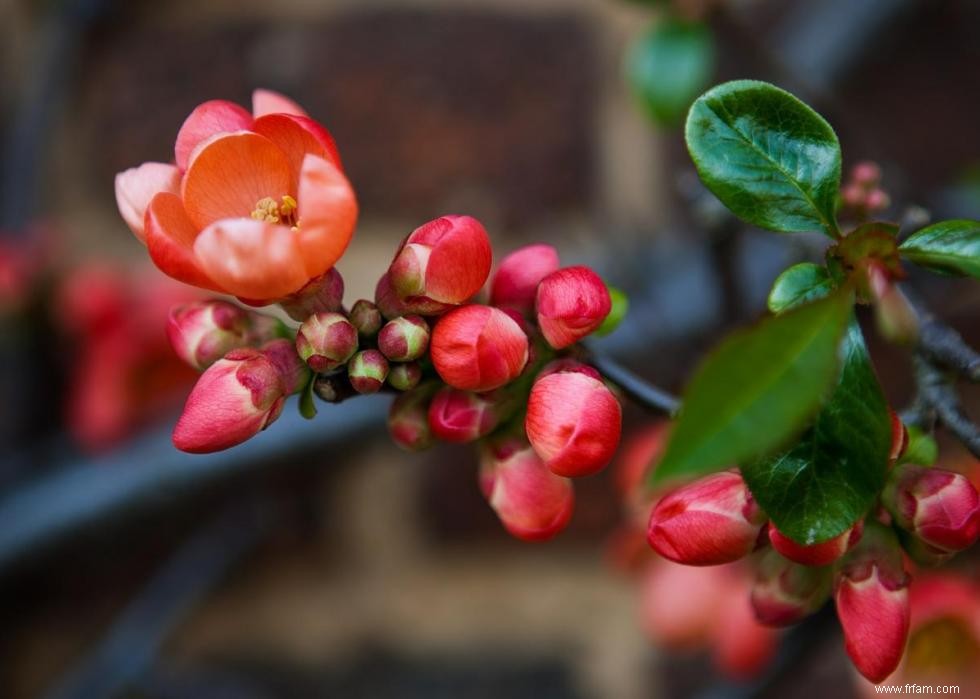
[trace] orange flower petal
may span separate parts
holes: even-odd
[[[180,184],[180,171],[174,165],[152,162],[148,162],[117,174],[115,180],[115,194],[118,208],[122,217],[139,240],[145,243],[144,224],[145,212],[152,198],[159,192],[179,193]]]
[[[156,195],[151,201],[147,209],[145,219],[145,241],[151,258],[156,266],[170,277],[194,286],[216,291],[224,291],[201,268],[194,255],[193,246],[197,233],[197,229],[187,215],[179,197],[171,193],[164,192]]]
[[[339,154],[334,141],[329,132],[312,119],[285,114],[272,114],[257,119],[252,130],[266,137],[278,146],[286,155],[290,161],[291,171],[298,177],[304,158],[307,154],[313,154],[331,162],[342,170]]]
[[[295,233],[309,277],[316,277],[330,269],[343,254],[353,235],[358,215],[358,206],[354,192],[345,175],[332,163],[313,155],[309,155],[304,159],[300,178],[298,200],[300,229]]]
[[[229,293],[248,299],[276,299],[296,291],[308,282],[310,278],[306,271],[297,235],[285,226],[248,219],[235,218],[217,221],[201,232],[194,244],[194,251],[201,266],[211,278]]]
[[[293,100],[275,91],[260,88],[253,91],[252,100],[253,116],[257,119],[268,114],[290,114],[305,117],[309,115]]]
[[[175,157],[177,165],[183,171],[188,167],[191,153],[198,144],[216,134],[251,129],[253,118],[245,109],[234,103],[222,100],[211,100],[196,107],[187,118],[178,133],[175,146]]]
[[[260,199],[270,197],[277,200],[284,194],[291,194],[295,191],[289,161],[283,152],[266,137],[250,132],[220,135],[205,143],[194,153],[184,179],[182,195],[185,207],[190,218],[199,228],[204,228],[217,220],[235,217],[248,217]]]

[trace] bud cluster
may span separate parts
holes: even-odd
[[[326,402],[340,402],[359,393],[397,392],[389,413],[389,430],[395,442],[408,450],[422,450],[438,441],[461,443],[480,441],[482,489],[507,530],[519,538],[535,540],[553,536],[570,521],[573,499],[571,478],[596,473],[609,463],[619,442],[621,405],[596,370],[580,361],[576,343],[597,330],[611,312],[611,296],[603,280],[587,266],[561,267],[556,249],[546,245],[527,245],[504,258],[491,280],[492,252],[488,235],[476,218],[445,215],[416,229],[404,240],[377,284],[374,300],[360,299],[347,310],[343,302],[344,280],[333,268],[277,303],[300,326],[292,331],[276,319],[216,299],[174,311],[169,334],[178,354],[203,374],[189,400],[173,437],[179,449],[211,452],[245,441],[276,419],[286,396],[307,388]],[[490,279],[488,303],[473,300]]]
[[[862,161],[853,166],[841,190],[841,201],[843,205],[857,214],[859,218],[866,218],[888,208],[891,202],[889,196],[881,186],[881,170],[877,163],[869,161]]]
[[[924,565],[939,563],[974,544],[980,534],[980,495],[967,477],[951,471],[901,463],[892,467],[880,500],[881,506],[832,539],[804,544],[782,533],[759,507],[737,469],[702,477],[663,495],[653,506],[647,526],[647,540],[652,550],[671,561],[692,566],[716,566],[744,559],[756,572],[749,598],[757,621],[771,627],[793,625],[834,599],[848,654],[860,673],[873,682],[881,682],[896,670],[904,652],[909,630],[909,575],[904,567],[906,556]],[[899,460],[908,438],[903,424],[894,418],[892,462]],[[632,506],[631,493],[626,493],[627,503]]]

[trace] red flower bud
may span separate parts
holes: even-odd
[[[356,302],[351,309],[349,316],[351,322],[357,330],[360,337],[365,338],[375,337],[384,322],[380,311],[375,304],[365,299],[361,299]]]
[[[264,355],[273,363],[283,381],[288,396],[299,392],[305,387],[310,377],[307,367],[297,354],[294,341],[283,339],[277,339],[265,343],[260,348]]]
[[[770,549],[765,554],[760,563],[751,595],[751,603],[759,622],[771,626],[785,626],[793,624],[818,610],[830,596],[833,578],[831,567],[815,567],[797,564],[783,557],[778,551]]]
[[[429,326],[424,319],[416,315],[398,317],[385,324],[378,336],[378,348],[389,360],[403,362],[418,359],[424,355],[428,347],[430,336]]]
[[[554,473],[568,477],[586,476],[598,472],[610,462],[618,445],[621,428],[621,408],[617,399],[603,382],[584,373],[575,371],[554,373],[537,379],[532,388],[528,403],[525,425],[527,435],[536,452]]]
[[[461,443],[469,442],[487,435],[500,423],[501,419],[508,411],[507,406],[501,403],[501,397],[493,394],[476,394],[446,386],[436,394],[429,408],[429,422],[435,437],[448,442]]]
[[[398,446],[410,451],[419,451],[430,447],[434,440],[428,418],[429,405],[434,393],[438,388],[439,382],[429,382],[397,396],[390,407],[387,424],[392,439]]]
[[[336,312],[341,310],[344,292],[344,282],[342,276],[334,267],[324,274],[310,281],[298,291],[285,298],[279,300],[279,304],[293,320],[301,322],[314,313]]]
[[[652,548],[665,558],[688,565],[715,565],[734,561],[746,555],[754,549],[766,517],[752,497],[741,475],[733,470],[701,478],[672,492],[659,501],[652,511],[648,527],[648,542]]]
[[[391,364],[387,378],[388,384],[397,390],[402,391],[406,391],[412,389],[420,382],[422,375],[422,370],[420,365],[416,362]]]
[[[344,365],[358,348],[358,334],[356,329],[343,315],[333,312],[318,312],[308,317],[299,328],[296,338],[296,348],[299,355],[314,372],[327,373]]]
[[[507,384],[521,373],[527,362],[529,353],[527,336],[513,318],[500,309],[481,305],[468,305],[449,312],[437,322],[432,335],[430,353],[435,369],[444,381],[455,388],[480,392],[491,390]]]
[[[222,450],[245,441],[264,429],[280,415],[285,398],[294,390],[299,380],[294,364],[299,365],[298,357],[292,365],[287,358],[286,348],[296,356],[289,340],[277,340],[262,350],[250,349],[235,349],[210,366],[201,376],[188,398],[173,433],[173,443],[180,450],[193,453],[204,453]]]
[[[536,308],[538,324],[546,340],[555,350],[567,347],[590,334],[598,328],[611,310],[611,298],[604,282],[594,271],[583,265],[558,270],[545,277],[538,286],[536,297]]]
[[[414,297],[410,300],[403,299],[397,293],[392,285],[390,273],[386,273],[378,281],[375,291],[375,304],[384,318],[391,319],[410,314],[427,315],[439,315],[450,309],[454,305],[441,303],[424,297]]]
[[[980,533],[980,496],[970,480],[959,473],[909,464],[902,464],[894,467],[882,496],[883,503],[894,518],[895,523],[931,547],[946,553],[961,551],[975,543]]]
[[[523,247],[513,252],[504,258],[492,279],[490,300],[493,306],[511,308],[525,314],[531,314],[534,310],[537,287],[544,278],[559,268],[559,259],[557,250],[550,245],[536,244]]]
[[[826,541],[810,545],[799,544],[780,532],[771,521],[768,527],[768,535],[773,548],[788,559],[805,566],[824,566],[834,562],[848,551],[860,540],[863,530],[863,521],[859,520],[851,528],[837,536]]]
[[[210,300],[196,302],[174,307],[169,314],[167,332],[171,345],[178,356],[190,366],[200,371],[208,367],[231,350],[249,345],[249,312],[226,301]]]
[[[401,298],[409,301],[418,298],[454,305],[463,303],[479,291],[489,275],[492,255],[489,239],[482,225],[474,217],[450,215],[431,221],[418,228],[410,234],[392,263],[389,271],[392,287]]]
[[[873,522],[868,522],[862,542],[845,558],[835,584],[835,599],[838,615],[843,629],[846,651],[861,674],[874,683],[880,683],[896,669],[902,657],[908,635],[910,614],[908,591],[909,579],[903,568],[901,550],[893,531]]]
[[[566,357],[553,360],[544,366],[538,374],[537,378],[540,379],[551,374],[568,372],[579,373],[589,376],[597,380],[602,380],[601,374],[594,368],[577,360]]]
[[[358,352],[348,361],[348,374],[351,385],[358,393],[365,394],[375,393],[382,387],[387,377],[389,366],[388,362],[382,353],[377,350],[370,349]]]
[[[568,524],[574,508],[574,491],[571,481],[556,475],[547,469],[532,449],[523,441],[511,440],[506,443],[485,450],[482,456],[480,474],[481,488],[506,529],[514,536],[527,541],[538,541],[552,538]]]

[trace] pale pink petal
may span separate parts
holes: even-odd
[[[228,292],[239,297],[254,300],[273,300],[297,291],[309,281],[297,235],[286,226],[271,224],[250,219],[224,219],[214,223],[201,232],[194,244],[195,257],[208,276]]]
[[[180,182],[180,170],[173,165],[155,162],[149,162],[117,174],[115,178],[115,194],[118,208],[122,217],[139,240],[145,243],[144,220],[145,213],[150,202],[157,193],[166,192],[175,194],[179,192]]]
[[[253,91],[252,98],[252,108],[254,119],[270,114],[288,114],[306,117],[308,115],[304,109],[291,99],[275,91],[260,88]]]
[[[198,144],[216,134],[250,129],[253,122],[251,115],[243,108],[231,102],[222,100],[212,100],[199,105],[187,118],[178,133],[175,146],[175,157],[177,166],[182,170],[187,168],[191,153]]]
[[[344,253],[353,235],[358,215],[358,206],[354,192],[345,175],[332,163],[313,155],[307,155],[303,162],[297,199],[298,203],[299,229],[296,234],[306,268],[306,274],[311,278],[321,275],[333,266]]]

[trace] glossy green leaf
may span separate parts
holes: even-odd
[[[741,471],[755,498],[781,532],[799,543],[807,545],[827,540],[845,531],[870,510],[884,485],[891,446],[891,420],[888,406],[871,364],[859,327],[853,321],[840,347],[842,368],[834,393],[796,445],[782,455],[742,465]]]
[[[841,291],[827,298],[766,319],[754,327],[732,334],[703,362],[688,385],[678,418],[665,454],[654,475],[654,482],[680,477],[702,475],[751,459],[758,459],[785,447],[790,440],[799,435],[819,408],[837,374],[837,349],[851,311],[851,293]]]
[[[827,296],[834,290],[835,285],[826,267],[812,263],[799,263],[783,271],[775,280],[767,301],[770,311],[778,314],[802,304],[808,303]]]
[[[938,460],[938,444],[932,435],[913,425],[908,425],[908,446],[900,459],[900,463],[908,463],[925,466],[932,466]]]
[[[949,274],[964,275],[980,278],[980,221],[966,220],[949,220],[937,223],[918,231],[902,243],[899,249],[903,257],[931,270]]]
[[[781,232],[823,230],[834,236],[837,232],[835,209],[841,174],[841,153],[836,135],[824,119],[790,93],[763,82],[742,80],[725,83],[710,90],[695,101],[687,117],[686,138],[689,151],[704,184],[734,213],[751,224]]]
[[[680,124],[690,105],[709,83],[714,67],[714,51],[713,38],[709,28],[702,24],[666,18],[634,42],[627,54],[625,66],[627,79],[633,92],[652,120],[664,126],[674,126]]]
[[[628,311],[629,307],[629,300],[627,295],[619,289],[611,286],[607,286],[611,300],[611,310],[595,333],[597,336],[606,336],[613,332],[621,323]]]

